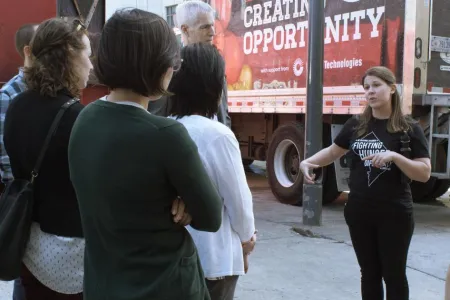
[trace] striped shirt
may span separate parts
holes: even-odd
[[[5,149],[3,140],[4,126],[5,116],[9,105],[14,98],[20,93],[26,90],[26,85],[24,81],[23,75],[23,71],[24,70],[20,69],[18,74],[5,84],[0,90],[0,174],[2,182],[6,184],[9,180],[10,182],[13,178],[11,168],[10,161]]]

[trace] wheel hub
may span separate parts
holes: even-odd
[[[287,139],[280,142],[277,147],[275,151],[274,160],[274,169],[276,177],[279,183],[284,187],[291,187],[296,181],[300,171],[300,160],[299,152],[296,146],[293,141]]]

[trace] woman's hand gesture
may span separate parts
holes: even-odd
[[[372,166],[378,168],[382,168],[386,166],[389,163],[393,162],[397,153],[392,151],[387,150],[389,151],[380,152],[363,158],[362,160],[371,160],[371,162]]]
[[[303,174],[305,179],[307,183],[312,184],[314,184],[315,174],[312,173],[312,170],[321,167],[318,165],[307,162],[307,160],[303,160],[300,165],[300,169]]]

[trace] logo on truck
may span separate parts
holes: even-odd
[[[304,63],[302,59],[298,58],[294,61],[293,67],[293,71],[296,76],[301,76],[304,70]]]

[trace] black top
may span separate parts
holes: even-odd
[[[388,120],[373,119],[369,124],[368,133],[360,137],[356,137],[356,129],[359,121],[353,117],[345,123],[344,127],[336,138],[334,143],[340,147],[351,150],[347,153],[351,166],[349,186],[350,190],[349,201],[361,201],[370,202],[375,205],[390,204],[399,204],[398,207],[402,207],[408,209],[412,209],[412,197],[410,187],[407,181],[402,180],[402,171],[393,163],[389,163],[384,167],[379,169],[371,166],[371,161],[363,161],[360,159],[372,154],[382,152],[388,150],[400,153],[401,144],[400,139],[404,132],[392,133],[387,132],[387,124]],[[412,128],[408,133],[410,139],[411,159],[420,158],[428,158],[429,154],[426,139],[422,129],[418,124],[412,124]]]
[[[217,231],[221,224],[222,201],[201,162],[197,148],[182,124],[174,120],[152,115],[142,108],[99,100],[88,105],[80,115],[74,127],[69,148],[69,159],[71,175],[78,197],[86,241],[84,300],[147,300],[151,299],[180,300],[197,300],[210,299],[194,242],[185,227],[174,223],[171,214],[171,206],[177,195],[182,197],[192,218],[191,226],[199,230]]]
[[[68,155],[68,144],[73,124],[84,105],[77,102],[65,111],[58,128],[50,143],[40,169],[39,175],[36,179],[34,193],[35,201],[33,221],[40,223],[41,230],[51,234],[69,237],[83,237],[79,212],[76,196],[69,176]],[[52,123],[61,106],[73,98],[68,93],[62,92],[58,93],[57,97],[49,97],[41,96],[36,90],[28,90],[16,96],[9,106],[5,119],[4,136],[4,144],[11,163],[13,177],[20,179],[30,179],[30,174],[35,165],[44,141]]]

